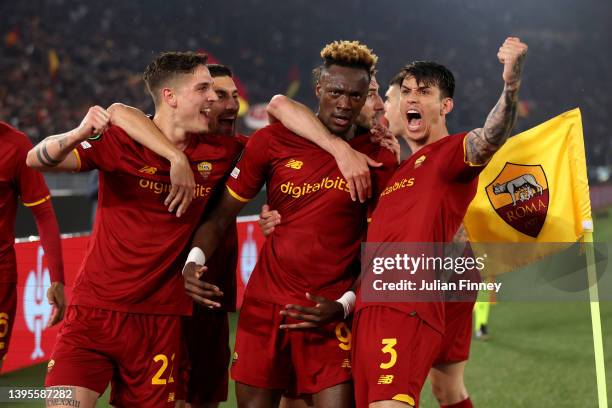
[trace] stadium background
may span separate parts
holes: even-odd
[[[595,221],[596,241],[612,242],[612,218],[609,188],[612,163],[611,115],[612,87],[609,70],[612,60],[612,30],[608,23],[612,14],[612,3],[606,0],[494,1],[487,0],[410,2],[399,0],[330,2],[319,0],[266,1],[262,0],[160,1],[101,2],[66,0],[14,2],[0,1],[0,118],[25,131],[35,142],[48,135],[75,127],[90,105],[122,101],[152,113],[152,106],[139,75],[152,56],[163,50],[205,50],[217,61],[232,66],[240,82],[242,97],[251,110],[239,120],[239,129],[248,134],[261,118],[261,105],[276,93],[287,93],[315,108],[310,72],[319,62],[318,52],[325,43],[338,39],[358,39],[370,45],[380,57],[378,77],[382,94],[390,77],[405,63],[415,59],[432,59],[446,64],[457,76],[455,111],[449,117],[449,129],[460,131],[480,126],[499,95],[501,68],[494,55],[507,34],[520,37],[530,45],[521,95],[520,117],[515,134],[577,105],[582,109],[590,184],[600,193]],[[465,378],[478,407],[596,406],[595,376],[588,304],[510,303],[494,306],[491,321],[492,341],[475,345]],[[48,176],[62,233],[84,232],[90,228],[92,180],[86,175]],[[40,385],[44,376],[44,365],[0,376],[0,385]],[[608,371],[608,390],[612,392],[612,305],[601,303]],[[37,233],[28,210],[20,210],[16,227],[18,237]],[[262,193],[242,214],[255,214],[265,199]],[[434,406],[427,391],[424,406]]]

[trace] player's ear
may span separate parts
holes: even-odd
[[[317,98],[320,98],[321,92],[321,85],[319,81],[318,80],[315,86],[315,93]]]
[[[454,102],[452,98],[445,97],[447,98],[443,98],[441,111],[441,115],[445,115],[449,114],[452,110],[454,106]]]
[[[161,94],[164,101],[169,105],[174,108],[176,108],[177,104],[177,100],[176,95],[173,89],[171,88],[162,88],[161,90]]]

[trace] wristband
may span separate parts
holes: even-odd
[[[352,312],[355,306],[356,300],[356,296],[354,292],[352,291],[346,291],[340,298],[335,301],[339,302],[343,307],[344,313],[344,318],[346,319]]]
[[[201,266],[205,265],[206,259],[204,252],[198,247],[193,247],[190,251],[186,260],[185,265],[185,267],[188,263],[193,262],[198,265]],[[184,267],[183,269],[183,275],[184,273]]]

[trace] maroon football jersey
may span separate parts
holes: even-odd
[[[378,204],[373,214],[366,239],[370,246],[374,243],[438,243],[451,242],[465,215],[468,206],[476,193],[479,172],[485,167],[470,164],[465,157],[464,145],[466,132],[445,137],[422,148],[402,163],[380,194]],[[437,330],[442,332],[444,325],[443,304],[439,302],[362,302],[359,292],[356,310],[372,305],[381,305],[398,309],[407,313],[416,312],[420,317]]]
[[[99,183],[98,211],[87,253],[73,289],[73,304],[127,312],[161,314],[191,314],[191,302],[185,293],[181,271],[192,236],[199,224],[207,202],[216,183],[220,181],[231,167],[243,146],[236,138],[205,135],[193,135],[185,151],[195,175],[196,186],[194,201],[179,219],[163,203],[171,187],[169,173],[169,162],[133,140],[119,127],[114,126],[102,135],[82,142],[74,151],[79,163],[79,171],[100,170]]]
[[[42,174],[37,171],[26,166],[26,159],[28,151],[32,148],[32,144],[25,134],[3,122],[0,122],[0,283],[12,283],[17,282],[16,262],[14,246],[15,238],[14,234],[17,206],[17,198],[20,197],[24,205],[30,207],[44,202],[50,199],[50,194]]]
[[[347,183],[341,174],[332,156],[314,144],[290,131],[280,123],[275,123],[258,131],[250,138],[241,160],[234,169],[227,183],[228,190],[237,199],[247,201],[255,196],[265,183],[267,188],[268,204],[282,215],[282,222],[267,239],[263,247],[246,289],[245,295],[277,304],[297,303],[306,304],[305,292],[335,299],[348,289],[355,277],[355,270],[350,267],[355,264],[367,222],[368,203],[362,204],[351,200]],[[396,167],[396,159],[390,151],[370,142],[370,134],[365,134],[352,139],[349,143],[352,147],[383,163],[382,167],[373,170],[373,186],[382,186]]]

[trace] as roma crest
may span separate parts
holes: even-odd
[[[197,168],[198,172],[201,174],[204,179],[208,179],[212,171],[212,164],[209,162],[205,161],[198,163]]]
[[[501,172],[486,188],[488,198],[492,206],[500,217],[509,225],[522,233],[535,238],[540,233],[545,221],[549,205],[549,193],[547,179],[543,169],[540,165],[530,165],[516,164],[507,162]]]

